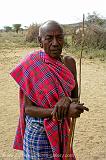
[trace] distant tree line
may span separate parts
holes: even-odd
[[[99,15],[95,12],[94,11],[91,15],[89,12],[85,21],[85,26],[84,30],[85,34],[85,43],[83,44],[89,48],[97,48],[102,49],[100,48],[106,49],[106,19],[104,19]],[[82,41],[82,22],[77,23],[79,24],[75,24],[63,25],[64,30],[67,38],[68,36],[69,38],[70,39],[65,38],[65,48],[70,47],[71,44],[75,46],[76,47],[81,45]],[[37,43],[37,39],[39,30],[39,24],[35,23],[36,24],[33,24],[28,27],[27,26],[27,31],[25,35],[25,40],[29,42],[33,42]],[[11,31],[15,31],[17,33],[24,30],[25,29],[21,28],[21,24],[13,24],[11,28],[10,26],[5,26],[4,29],[7,32]],[[68,41],[71,39],[71,42]]]
[[[22,32],[23,28],[21,28],[21,24],[13,24],[13,26],[12,27],[8,26],[4,26],[4,31],[6,32],[15,31],[18,35],[18,33],[21,29]]]

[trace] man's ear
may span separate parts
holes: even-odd
[[[41,48],[43,48],[42,40],[40,36],[38,36],[38,41],[40,45]]]

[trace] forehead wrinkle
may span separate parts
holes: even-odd
[[[63,35],[63,30],[62,26],[58,23],[54,21],[48,21],[46,22],[42,25],[41,26],[39,29],[39,36],[44,36],[45,34],[49,35],[49,31],[50,33],[53,29],[54,30],[53,33],[55,31],[56,34],[56,29],[58,33],[59,31],[61,35],[61,32]]]

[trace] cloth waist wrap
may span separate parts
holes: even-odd
[[[10,74],[15,80],[18,84],[20,88],[20,113],[19,122],[15,139],[13,147],[15,149],[23,150],[23,140],[25,128],[25,123],[24,102],[24,95],[26,95],[30,100],[36,104],[36,106],[45,108],[45,109],[49,108],[53,108],[58,100],[63,96],[67,96],[71,97],[71,92],[72,90],[75,86],[75,81],[73,75],[70,70],[59,61],[51,57],[43,51],[40,50],[32,53],[28,54],[25,59],[22,60],[20,64],[19,64],[14,68]],[[59,160],[60,150],[60,140],[59,136],[61,132],[59,125],[59,123],[57,120],[53,121],[53,120],[49,118],[45,118],[44,121],[44,126],[53,152],[54,160]],[[63,159],[65,159],[65,156],[67,143],[69,131],[69,119],[65,119],[63,124],[62,125],[62,141]],[[72,155],[73,153],[72,148],[70,152]],[[71,160],[71,156],[70,159]]]

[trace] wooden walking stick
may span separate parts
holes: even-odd
[[[75,130],[76,118],[72,118],[70,121],[70,129],[67,145],[66,156],[66,160],[70,160],[70,156],[71,146],[73,148],[74,133]],[[79,70],[79,81],[78,96],[78,102],[80,102],[81,88],[81,65],[82,55],[84,44],[84,19],[85,17],[83,13],[83,17],[82,32],[82,38],[81,51],[80,55]]]

